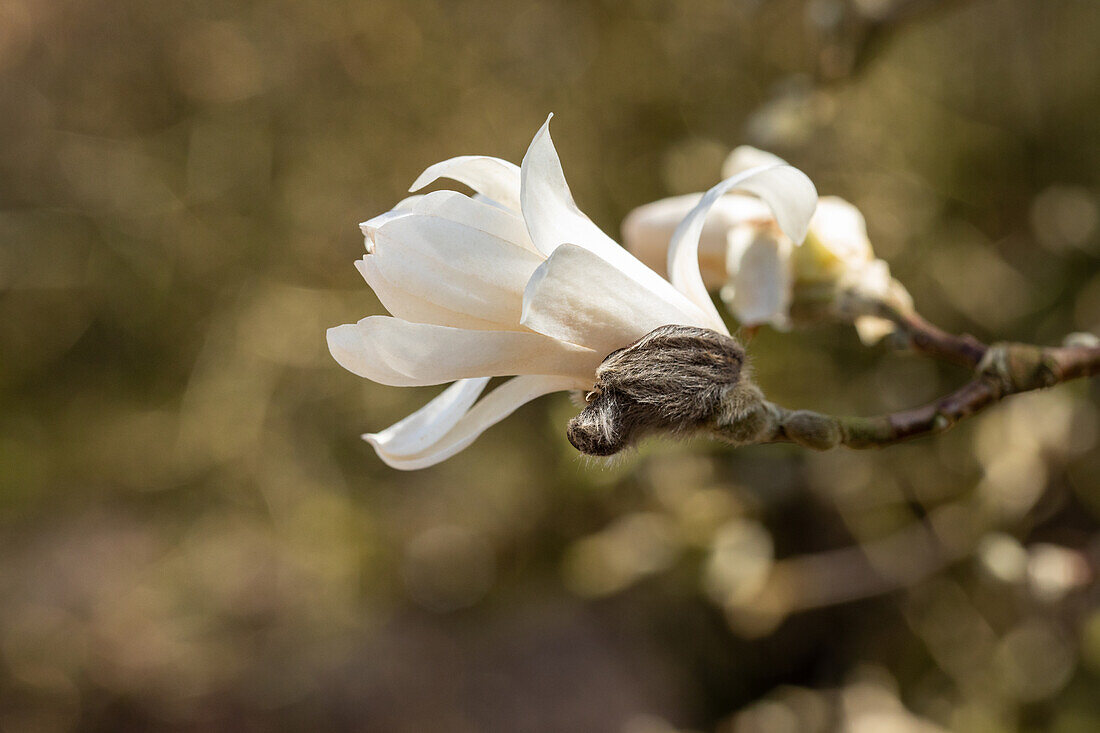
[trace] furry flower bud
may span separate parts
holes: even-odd
[[[570,422],[566,436],[577,449],[588,455],[605,456],[615,454],[648,434],[659,432],[686,434],[704,427],[720,415],[730,393],[748,383],[745,350],[735,338],[706,329],[688,326],[668,325],[655,329],[634,343],[607,356],[597,370],[595,387],[587,396],[587,407]]]

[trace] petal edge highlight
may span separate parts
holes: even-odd
[[[507,417],[524,404],[543,395],[553,392],[581,388],[575,379],[564,377],[551,377],[538,375],[516,377],[500,385],[474,405],[447,434],[426,450],[411,456],[394,455],[375,447],[380,459],[391,467],[400,470],[415,470],[437,464],[451,457],[471,444],[487,429]]]
[[[484,390],[490,379],[483,377],[457,381],[418,410],[387,428],[376,433],[363,434],[363,439],[370,443],[377,451],[394,457],[415,455],[428,449],[442,438],[460,421]]]
[[[410,192],[419,190],[442,178],[449,178],[468,186],[481,194],[515,212],[520,210],[520,168],[509,161],[490,156],[468,155],[455,157],[431,165],[420,174],[410,188]]]
[[[699,241],[708,212],[723,195],[736,188],[755,194],[767,203],[774,213],[779,226],[796,244],[804,239],[817,203],[817,190],[808,177],[798,169],[785,165],[754,168],[724,180],[709,190],[678,226],[671,239],[668,255],[668,269],[671,282],[697,305],[717,318],[717,312],[704,285],[699,266]]]

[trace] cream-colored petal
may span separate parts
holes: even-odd
[[[787,161],[769,152],[747,145],[742,145],[734,149],[727,157],[722,166],[721,173],[722,178],[729,178],[750,169],[762,166],[787,165]]]
[[[358,375],[379,383],[394,386],[418,386],[420,382],[389,365],[381,354],[367,354],[361,334],[354,324],[344,324],[328,329],[326,333],[327,342],[330,353],[337,362],[346,369]]]
[[[883,260],[872,260],[865,262],[857,262],[847,269],[840,279],[840,286],[844,289],[858,294],[865,299],[880,300],[888,299],[894,289],[894,281],[890,274],[889,265]]]
[[[540,334],[528,332],[470,330],[410,322],[386,316],[369,316],[352,325],[337,327],[353,330],[359,337],[358,345],[349,337],[342,342],[344,346],[337,359],[346,369],[369,379],[394,386],[439,384],[466,378],[528,374],[544,374],[584,378],[593,375],[602,357],[580,346],[564,343]],[[380,373],[377,364],[382,362],[388,371],[408,376],[393,382],[386,381],[387,374]]]
[[[671,288],[665,293],[656,293],[644,287],[589,250],[569,243],[557,248],[532,277],[524,293],[522,324],[535,331],[560,340],[580,344],[596,351],[601,357],[636,340],[657,327],[670,324],[692,325],[725,331],[723,323],[711,320],[683,296]]]
[[[425,198],[425,194],[413,194],[402,199],[391,208],[395,211],[408,210],[414,210],[417,204]]]
[[[579,246],[592,251],[644,287],[659,293],[670,286],[667,282],[609,237],[578,209],[568,187],[559,158],[550,135],[548,118],[534,138],[523,160],[521,198],[523,215],[532,239],[538,250],[548,256],[560,245],[567,243]]]
[[[718,200],[730,190],[737,188],[757,195],[770,206],[781,229],[795,242],[802,242],[817,201],[817,193],[811,181],[801,171],[789,166],[777,166],[768,168],[754,168],[724,180],[708,191],[677,228],[672,237],[668,258],[668,269],[672,283],[701,308],[716,315],[716,310],[708,295],[699,270],[698,252],[700,236],[708,213]]]
[[[884,338],[894,332],[896,328],[894,323],[886,319],[873,316],[858,316],[854,322],[857,333],[862,343],[869,346],[876,344]]]
[[[413,293],[396,286],[384,277],[378,267],[376,256],[368,255],[354,264],[380,301],[390,314],[407,321],[481,330],[515,330],[519,327],[514,324],[504,324],[479,318],[440,306]]]
[[[412,214],[411,206],[400,209],[396,208],[375,216],[368,220],[360,223],[359,226],[365,238],[365,248],[368,253],[374,253],[376,245],[376,239],[378,231],[386,224]]]
[[[592,383],[570,378],[534,375],[517,377],[502,384],[484,397],[468,411],[448,433],[425,450],[415,455],[395,455],[375,446],[379,457],[388,465],[399,470],[414,470],[427,467],[441,462],[461,451],[472,443],[487,429],[511,414],[522,405],[538,397],[552,392],[588,388]]]
[[[379,451],[391,456],[412,456],[428,449],[452,429],[467,412],[484,390],[490,379],[486,377],[458,380],[418,410],[382,431],[361,436]]]
[[[778,231],[743,225],[731,230],[729,236],[729,262],[730,282],[721,292],[722,299],[733,314],[743,325],[756,325],[768,323],[782,329],[789,327],[789,311],[792,293],[791,253],[793,246],[789,239]]]
[[[867,232],[865,219],[862,214],[855,206],[844,200],[837,197],[820,197],[817,209],[810,223],[810,229],[815,240],[834,257],[847,264],[869,261],[875,257]]]
[[[519,211],[507,207],[480,193],[475,193],[472,197],[473,199],[486,204],[510,213],[514,215],[519,215]]]
[[[521,167],[521,203],[523,216],[532,240],[539,251],[548,257],[558,245],[568,242],[599,252],[613,248],[619,249],[618,245],[581,212],[574,202],[549,131],[551,115],[535,135],[523,159]]]
[[[518,328],[524,288],[530,276],[542,261],[542,256],[515,244],[451,220],[411,213],[388,221],[374,233],[374,253],[379,271],[394,286],[440,307],[509,328]]]
[[[670,240],[677,227],[699,202],[704,194],[698,193],[667,198],[638,207],[628,214],[622,225],[623,242],[625,247],[646,265],[661,275],[666,275]],[[707,290],[715,290],[725,282],[727,275],[725,268],[727,236],[729,229],[742,223],[749,222],[765,225],[773,220],[772,212],[762,200],[750,196],[729,193],[716,201],[706,218],[699,242],[699,267]]]
[[[416,191],[429,185],[441,178],[449,178],[464,184],[514,212],[520,211],[520,169],[514,164],[496,157],[471,155],[452,158],[428,167],[416,180],[409,191]]]
[[[443,218],[474,228],[537,253],[536,249],[531,241],[524,222],[520,216],[485,200],[479,200],[454,191],[443,190],[432,192],[423,196],[409,208],[415,213]]]

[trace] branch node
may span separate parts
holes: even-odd
[[[839,420],[834,417],[807,410],[796,410],[785,415],[781,425],[783,431],[788,438],[799,445],[816,450],[827,450],[837,447],[842,441],[844,437]]]
[[[991,345],[978,365],[977,370],[979,375],[994,379],[1000,387],[1002,396],[1010,394],[1044,388],[1052,386],[1060,381],[1057,365],[1048,356],[1047,350],[1035,345],[1006,342]]]

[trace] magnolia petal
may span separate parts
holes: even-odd
[[[393,386],[408,386],[409,381],[418,386],[439,384],[465,378],[527,374],[564,375],[581,379],[591,377],[602,358],[590,350],[535,333],[512,331],[481,331],[410,322],[387,316],[370,316],[349,327],[359,336],[358,347],[350,337],[338,360],[345,368],[368,379]],[[397,383],[388,382],[376,367],[383,362],[389,371],[407,375]]]
[[[401,209],[396,208],[378,215],[366,221],[360,223],[359,226],[365,238],[365,248],[368,253],[374,253],[376,245],[376,239],[378,231],[386,224],[412,214],[411,207],[407,208]]]
[[[612,248],[619,249],[618,245],[581,212],[574,201],[565,178],[562,166],[549,132],[550,115],[534,137],[523,159],[521,167],[521,208],[532,240],[539,251],[548,256],[559,245],[567,241],[603,254],[602,250]]]
[[[523,290],[531,274],[542,262],[541,255],[482,231],[451,220],[411,213],[388,221],[374,233],[374,254],[380,273],[393,285],[435,305],[507,328],[517,328],[521,313]]]
[[[727,332],[721,321],[714,322],[683,296],[670,287],[667,293],[658,293],[644,287],[588,249],[565,243],[556,249],[531,278],[524,293],[522,325],[558,340],[579,344],[595,350],[601,357],[636,340],[657,327],[670,324],[694,325]]]
[[[457,381],[418,410],[391,426],[379,432],[361,436],[378,450],[392,456],[407,456],[414,455],[429,448],[454,427],[482,393],[491,378],[481,377]]]
[[[874,316],[858,316],[854,322],[857,333],[862,343],[868,346],[872,346],[891,334],[897,329],[893,322],[886,319]]]
[[[362,337],[355,324],[344,324],[328,329],[326,333],[327,342],[330,353],[337,362],[347,370],[376,382],[392,386],[418,386],[419,382],[389,365],[379,356],[366,353]]]
[[[424,215],[435,216],[457,222],[515,244],[533,252],[538,252],[531,241],[524,222],[521,217],[484,199],[479,200],[454,191],[443,190],[432,192],[421,197],[411,208],[413,212]]]
[[[874,254],[868,235],[865,220],[861,212],[852,204],[838,197],[821,197],[811,223],[811,231],[814,240],[835,258],[846,265],[852,265],[873,260]]]
[[[817,193],[811,181],[801,171],[789,166],[776,166],[768,168],[755,168],[724,180],[708,191],[677,228],[672,237],[668,255],[668,269],[671,282],[697,305],[716,318],[717,313],[701,277],[698,261],[699,240],[708,212],[720,198],[734,188],[740,188],[758,196],[770,206],[781,229],[795,242],[801,242],[816,207]]]
[[[479,318],[440,306],[413,293],[396,286],[384,277],[378,266],[376,256],[368,255],[354,263],[359,271],[387,311],[394,316],[408,321],[471,329],[486,330],[515,329],[516,325],[508,325]]]
[[[520,169],[514,164],[499,158],[484,156],[469,155],[452,158],[429,166],[414,182],[409,190],[415,191],[425,187],[441,178],[449,178],[466,185],[496,202],[515,212],[520,212]]]
[[[521,190],[522,212],[533,242],[540,252],[548,256],[561,244],[570,243],[592,251],[642,285],[658,292],[670,287],[666,281],[615,242],[578,209],[573,199],[549,131],[551,115],[536,134],[522,162],[522,185]]]
[[[414,194],[404,198],[391,208],[396,211],[407,210],[414,210],[417,204],[425,198],[425,194]]]
[[[378,455],[387,465],[400,470],[415,470],[439,463],[456,454],[471,444],[487,429],[508,416],[525,403],[548,393],[573,389],[582,389],[591,385],[572,378],[533,375],[516,377],[502,384],[487,395],[470,409],[449,432],[427,449],[415,455],[396,455],[375,445]]]
[[[909,294],[890,275],[889,265],[883,260],[873,260],[869,262],[857,264],[848,269],[840,281],[841,287],[859,295],[865,299],[877,301],[895,300],[895,305],[904,306],[904,302],[897,303],[898,287],[903,297]]]
[[[679,224],[699,202],[704,194],[698,193],[673,197],[646,204],[631,211],[622,223],[623,245],[647,266],[662,275],[667,274],[668,251],[671,237]],[[699,267],[706,287],[713,291],[725,282],[727,233],[732,227],[748,222],[764,225],[773,220],[772,212],[764,202],[751,196],[728,194],[717,200],[706,218],[699,242]]]
[[[790,262],[793,246],[789,238],[777,232],[742,224],[729,232],[729,259],[727,267],[731,281],[721,290],[721,297],[738,320],[745,325],[757,325],[767,323],[784,330],[789,324],[789,311],[793,286]]]
[[[758,197],[766,203],[772,211],[781,230],[797,245],[805,239],[809,224],[814,214],[818,200],[817,190],[807,175],[793,166],[781,165],[768,168],[751,169],[733,177],[725,190],[739,189]]]
[[[734,149],[727,157],[722,166],[721,172],[722,178],[728,178],[753,168],[763,166],[788,165],[787,161],[769,152],[747,145],[742,145]]]
[[[475,193],[472,197],[473,199],[507,212],[517,215],[519,214],[518,210],[514,210],[507,207],[480,193]]]

